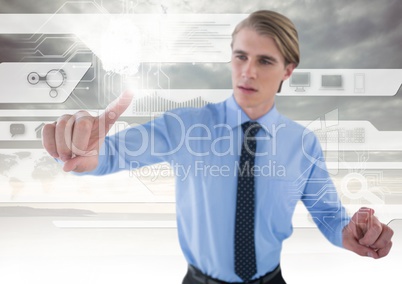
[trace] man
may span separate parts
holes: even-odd
[[[232,35],[232,70],[233,96],[221,103],[208,105],[199,109],[184,108],[172,111],[144,125],[127,129],[115,135],[106,137],[106,133],[131,102],[131,94],[125,93],[108,107],[100,117],[93,117],[84,111],[60,117],[55,123],[46,125],[43,129],[43,145],[50,155],[64,161],[64,170],[96,175],[100,175],[160,162],[169,162],[176,171],[176,187],[177,221],[180,245],[190,266],[182,284],[211,283],[285,283],[280,271],[280,255],[282,243],[292,232],[291,220],[297,201],[302,200],[325,237],[335,245],[354,251],[359,255],[380,258],[388,254],[392,245],[392,230],[376,218],[372,209],[362,207],[351,219],[347,216],[327,172],[321,149],[316,137],[300,125],[279,114],[274,105],[275,95],[285,80],[289,78],[299,62],[299,53],[297,32],[292,22],[280,14],[270,11],[259,11],[252,14],[238,25]]]

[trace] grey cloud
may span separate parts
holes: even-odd
[[[396,1],[369,1],[342,1],[314,1],[314,7],[301,5],[300,14],[294,14],[294,21],[298,27],[301,41],[302,59],[301,67],[306,68],[402,68],[402,59],[395,60],[396,44],[402,45],[402,35],[400,31],[401,22],[400,17],[401,8],[397,5]]]
[[[88,1],[84,0],[78,1],[54,0],[37,0],[33,1],[19,0],[0,0],[0,13],[30,14],[39,13],[46,13],[50,14],[55,13],[98,13],[107,11],[110,13],[120,13],[124,12],[122,6],[122,1],[115,0],[111,1],[101,1],[105,3],[104,4],[99,1]]]

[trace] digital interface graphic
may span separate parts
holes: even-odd
[[[350,212],[362,206],[374,207],[385,224],[402,218],[402,58],[399,53],[402,42],[402,7],[399,1],[373,1],[372,8],[366,7],[365,1],[278,1],[250,3],[246,5],[241,1],[224,1],[222,5],[209,1],[196,4],[191,1],[168,0],[156,1],[39,1],[35,4],[22,1],[0,1],[0,204],[6,211],[18,207],[67,208],[77,210],[88,207],[94,214],[107,211],[139,215],[149,223],[127,223],[129,228],[174,228],[175,197],[174,174],[168,164],[156,165],[103,177],[79,177],[63,172],[62,167],[43,150],[41,132],[44,125],[53,122],[61,115],[84,109],[96,115],[125,90],[132,89],[135,97],[116,127],[121,128],[144,123],[169,110],[184,107],[202,107],[210,103],[221,102],[232,95],[231,70],[231,33],[238,22],[256,9],[272,9],[283,13],[293,20],[299,31],[302,62],[277,95],[276,106],[281,113],[312,130],[321,142],[326,157],[328,169],[336,186],[339,197]],[[302,229],[316,227],[301,203],[296,209],[293,226]],[[63,218],[52,221],[54,226],[62,228],[91,228],[103,225],[91,223],[76,223],[82,219]],[[106,228],[125,226],[120,224],[103,223]],[[94,221],[114,219],[115,215]]]

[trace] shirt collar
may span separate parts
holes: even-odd
[[[243,123],[251,120],[247,115],[236,102],[233,95],[225,101],[226,106],[226,123],[233,129],[240,126]],[[256,120],[268,134],[272,136],[271,130],[273,126],[277,121],[280,115],[276,108],[275,103],[272,108],[264,115]]]

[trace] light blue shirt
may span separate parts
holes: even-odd
[[[191,108],[184,108],[171,111],[143,125],[130,128],[106,138],[102,148],[98,168],[88,174],[101,175],[161,162],[170,162],[176,175],[176,205],[178,233],[181,248],[188,263],[196,267],[209,276],[228,282],[242,282],[234,271],[234,241],[237,177],[243,134],[240,125],[244,122],[250,120],[238,105],[233,96],[221,103],[211,104],[199,109]],[[279,263],[283,240],[292,234],[292,216],[297,202],[301,200],[309,211],[318,227],[328,240],[338,246],[342,246],[342,229],[350,220],[340,202],[335,188],[326,169],[321,148],[315,135],[300,125],[280,114],[274,106],[267,114],[257,120],[263,126],[257,135],[257,151],[254,171],[256,192],[255,237],[257,264],[257,278],[273,270]]]

